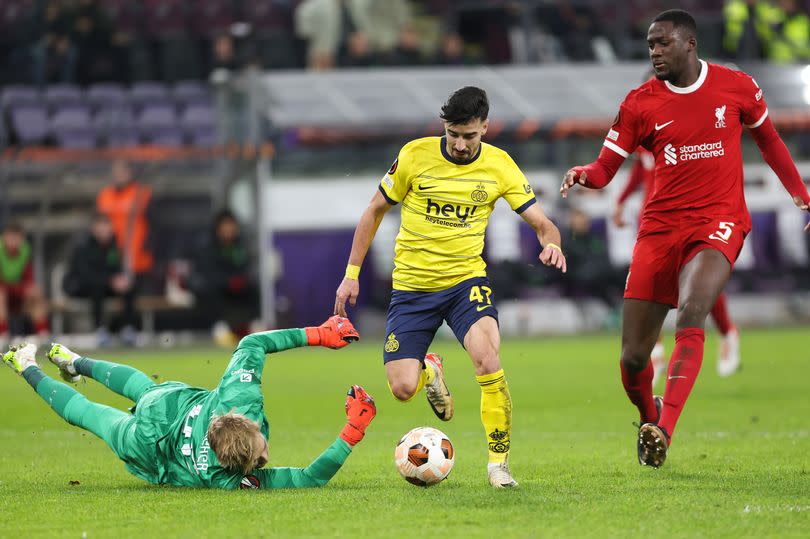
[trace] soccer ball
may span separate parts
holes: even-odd
[[[398,444],[395,451],[395,464],[400,474],[409,482],[418,486],[431,486],[445,479],[452,470],[454,463],[454,448],[448,437],[439,430],[429,427],[418,427],[405,434]]]

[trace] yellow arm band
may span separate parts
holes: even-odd
[[[357,280],[359,276],[360,270],[360,266],[348,264],[346,268],[345,277],[350,279]]]
[[[562,250],[561,247],[554,243],[547,243],[546,246],[557,250],[561,252],[562,254]]]

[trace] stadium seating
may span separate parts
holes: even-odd
[[[138,82],[129,88],[113,83],[92,84],[85,90],[70,84],[52,85],[41,91],[35,87],[17,85],[5,87],[0,94],[0,116],[8,120],[9,132],[4,131],[1,138],[18,142],[23,145],[54,143],[61,148],[82,148],[130,146],[144,143],[177,146],[187,143],[198,146],[209,147],[217,143],[215,110],[210,89],[202,82],[186,80],[171,86],[157,82]]]

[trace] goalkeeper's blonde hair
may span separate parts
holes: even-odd
[[[246,474],[253,469],[257,459],[257,450],[253,442],[256,433],[260,432],[258,424],[241,414],[229,412],[212,419],[207,432],[208,442],[223,467],[241,472]]]

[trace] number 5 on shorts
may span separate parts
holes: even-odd
[[[720,241],[727,244],[730,237],[733,231],[734,223],[732,222],[719,222],[718,230],[713,233],[709,235],[709,239],[719,240]]]

